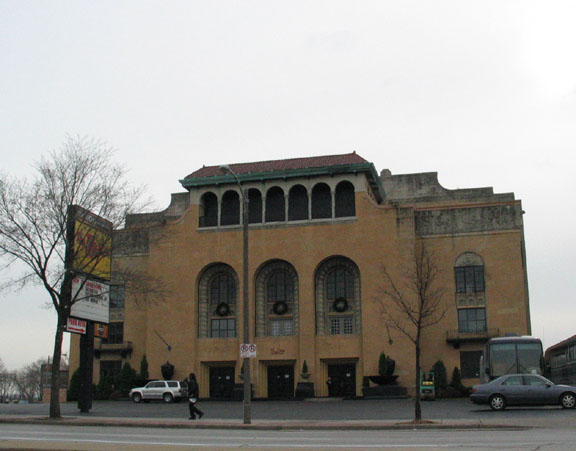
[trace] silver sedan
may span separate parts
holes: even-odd
[[[567,409],[575,408],[576,402],[576,387],[565,385],[557,385],[542,376],[531,374],[513,374],[500,377],[488,383],[474,386],[470,398],[474,404],[487,404],[494,410],[502,410],[507,406],[532,405],[559,405]]]

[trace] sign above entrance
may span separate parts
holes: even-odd
[[[256,358],[257,352],[257,348],[256,344],[245,344],[245,343],[240,345],[240,357],[243,358]]]

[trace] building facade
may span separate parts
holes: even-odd
[[[446,190],[439,184],[436,173],[393,175],[387,169],[378,174],[373,165],[355,153],[349,154],[230,165],[249,199],[249,320],[251,341],[257,345],[257,355],[250,363],[255,398],[292,398],[299,382],[312,383],[316,396],[328,396],[327,378],[335,380],[334,396],[361,395],[366,376],[378,375],[378,358],[382,351],[395,360],[398,382],[412,391],[415,376],[414,347],[410,340],[385,322],[381,310],[389,307],[383,293],[384,269],[399,283],[414,263],[411,257],[415,245],[426,246],[439,269],[439,282],[444,290],[442,302],[448,312],[438,324],[424,330],[422,341],[422,368],[427,371],[438,359],[443,361],[450,374],[454,367],[460,368],[465,385],[477,382],[481,347],[488,338],[509,333],[530,334],[530,316],[521,202],[511,194],[494,194],[491,188]],[[120,284],[112,286],[110,336],[105,342],[96,342],[95,378],[117,374],[125,360],[136,370],[145,354],[151,378],[161,378],[161,366],[169,361],[174,367],[174,378],[183,379],[193,370],[199,377],[202,398],[225,398],[233,396],[234,385],[241,384],[242,300],[243,261],[242,196],[235,178],[216,167],[203,167],[181,180],[185,192],[173,194],[170,206],[161,212],[128,216],[125,228],[116,233],[113,265],[130,267],[166,288],[143,301]],[[71,341],[71,366],[77,361],[77,339]]]

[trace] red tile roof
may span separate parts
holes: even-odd
[[[354,152],[352,153],[337,155],[287,159],[247,163],[229,164],[230,168],[238,175],[242,174],[279,171],[344,165],[367,163],[367,161]],[[206,166],[186,176],[186,179],[219,176],[223,175],[218,166]]]

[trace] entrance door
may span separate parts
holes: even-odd
[[[234,367],[223,366],[221,367],[210,367],[210,399],[232,399],[234,384]]]
[[[294,366],[270,366],[267,368],[268,374],[268,399],[292,399],[294,396]]]
[[[328,375],[332,381],[332,388],[330,396],[339,397],[352,397],[356,395],[356,377],[355,364],[328,364]]]

